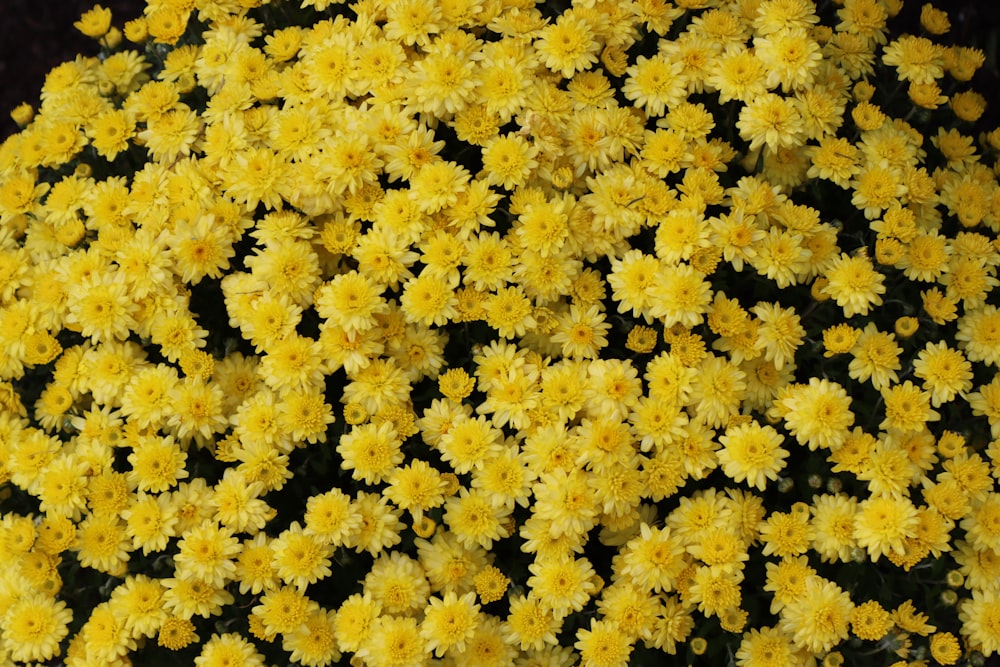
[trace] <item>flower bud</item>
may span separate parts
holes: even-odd
[[[29,103],[22,103],[16,107],[10,112],[10,116],[15,123],[21,127],[25,127],[34,118],[35,110]]]

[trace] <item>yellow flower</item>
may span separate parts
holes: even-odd
[[[94,148],[101,156],[112,162],[121,153],[127,150],[129,146],[129,141],[133,136],[135,129],[135,122],[128,116],[124,110],[109,110],[93,120],[87,130]]]
[[[855,635],[861,639],[872,641],[882,639],[894,625],[891,615],[876,600],[870,600],[859,605],[855,606],[851,614],[851,626]]]
[[[531,574],[527,583],[531,590],[538,595],[539,600],[557,613],[565,613],[581,610],[596,591],[593,579],[594,571],[589,561],[585,558],[573,558],[569,556],[538,558],[528,567]]]
[[[222,664],[238,664],[250,667],[264,667],[264,658],[247,639],[236,633],[225,633],[221,635],[213,634],[202,646],[201,651],[194,661],[195,667],[211,667]]]
[[[47,661],[60,653],[59,644],[68,633],[68,625],[72,619],[72,612],[64,602],[40,593],[32,593],[15,600],[5,612],[3,625],[4,629],[3,646],[12,660],[27,662]]]
[[[501,120],[499,113],[490,111],[486,104],[470,104],[455,115],[454,128],[459,139],[473,145],[482,146],[489,139],[497,135]],[[484,81],[488,83],[489,72],[483,72]]]
[[[971,511],[961,521],[959,525],[967,532],[967,537],[974,546],[979,549],[990,549],[996,551],[1000,548],[1000,501],[1000,495],[993,493],[988,493],[983,499],[973,502]]]
[[[537,407],[540,401],[540,393],[536,384],[537,372],[529,375],[520,369],[510,371],[490,382],[486,388],[486,399],[477,408],[478,413],[488,415],[496,427],[502,427],[509,424],[512,428],[527,428],[530,422],[530,411]]]
[[[796,557],[783,557],[779,563],[766,562],[765,566],[766,570],[766,582],[763,588],[764,591],[774,593],[770,606],[771,614],[777,614],[787,604],[800,598],[804,594],[807,580],[816,575],[816,571],[810,567],[806,555]]]
[[[814,496],[811,509],[813,515],[812,522],[815,532],[811,548],[818,553],[824,562],[848,562],[856,545],[854,534],[854,520],[857,513],[857,498],[841,493],[836,494],[826,494]]]
[[[499,288],[485,300],[485,318],[487,323],[499,333],[502,337],[507,339],[525,335],[528,330],[534,328],[536,324],[533,315],[532,303],[526,296],[523,289],[519,286],[512,286]]]
[[[891,386],[880,391],[885,402],[885,420],[880,424],[880,428],[899,431],[905,433],[923,429],[927,421],[935,421],[939,419],[941,414],[930,408],[930,394],[913,384],[909,379],[903,383]]]
[[[893,431],[892,439],[887,438],[876,443],[875,448],[868,448],[865,469],[857,474],[858,479],[868,482],[869,491],[873,496],[887,495],[898,498],[906,495],[914,472],[915,463],[909,458],[917,455],[908,451],[894,441],[907,436]],[[918,442],[923,430],[918,430],[909,434],[912,440]]]
[[[550,24],[540,31],[535,46],[541,57],[541,62],[549,69],[567,78],[572,77],[575,72],[587,69],[598,60],[597,54],[601,45],[595,37],[590,25],[585,19],[577,17],[573,12],[565,12],[558,17],[555,23]]]
[[[403,460],[403,454],[400,448],[401,441],[392,425],[386,421],[380,425],[368,424],[357,425],[342,437],[337,447],[337,451],[342,457],[341,467],[345,470],[351,470],[353,479],[362,480],[367,484],[374,484],[385,480],[388,476]]]
[[[740,644],[735,654],[736,663],[737,667],[779,667],[790,663],[795,653],[795,648],[790,637],[778,628],[765,626],[760,628],[752,628],[743,634]]]
[[[642,354],[647,354],[651,352],[655,349],[657,342],[657,334],[655,329],[640,325],[635,325],[630,329],[626,343],[626,348],[634,352]]]
[[[937,287],[932,288],[921,292],[922,305],[925,312],[935,324],[943,325],[958,318],[957,307],[957,302],[951,299]]]
[[[936,343],[928,342],[924,349],[919,352],[913,362],[915,376],[923,380],[923,386],[931,395],[931,405],[938,407],[951,400],[958,394],[968,392],[972,387],[972,365],[960,351],[949,347],[946,340]]]
[[[797,27],[781,28],[764,36],[756,36],[753,40],[755,54],[766,70],[765,84],[770,90],[780,84],[783,92],[804,89],[812,83],[815,71],[822,60],[819,43],[809,37],[805,29]]]
[[[477,595],[482,603],[487,604],[502,599],[511,581],[497,568],[492,565],[482,569],[474,578]]]
[[[333,547],[320,537],[304,531],[298,522],[293,521],[289,528],[281,532],[270,544],[273,555],[273,565],[278,576],[285,583],[304,591],[309,585],[327,577],[331,574],[330,566]]]
[[[874,323],[869,323],[862,332],[851,352],[853,358],[849,366],[849,376],[863,382],[870,379],[873,387],[880,391],[887,388],[891,383],[899,381],[896,373],[901,367],[899,356],[902,350],[895,342],[893,335],[879,331]]]
[[[806,581],[803,596],[792,601],[782,609],[779,628],[791,636],[796,645],[816,653],[828,651],[849,636],[849,623],[854,606],[849,595],[840,588],[837,584],[817,576],[811,576]]]
[[[916,317],[908,316],[897,318],[894,324],[894,331],[897,336],[904,339],[912,337],[916,333],[919,328],[919,321]]]
[[[602,349],[607,345],[607,333],[612,326],[605,321],[604,314],[598,306],[592,305],[585,309],[581,308],[574,304],[570,306],[569,311],[558,317],[556,330],[552,337],[552,343],[561,345],[564,358],[573,358],[592,359],[597,357]]]
[[[727,610],[737,607],[741,604],[742,596],[740,585],[743,579],[742,570],[727,571],[723,569],[707,566],[698,566],[694,571],[690,586],[686,591],[681,591],[684,601],[695,606],[706,616],[723,616]]]
[[[764,146],[772,152],[784,147],[795,147],[803,142],[805,128],[803,120],[794,100],[772,93],[766,93],[750,100],[740,111],[736,125],[741,137],[750,142],[750,150],[754,151]]]
[[[512,509],[515,504],[527,506],[531,492],[531,487],[536,475],[529,467],[524,457],[516,447],[504,446],[498,455],[490,457],[482,467],[474,470],[472,484],[473,488],[482,489],[488,493],[493,504],[506,506]]]
[[[427,213],[434,213],[456,203],[461,193],[467,189],[470,178],[469,172],[463,167],[453,162],[439,159],[424,165],[417,170],[410,180],[410,199],[415,201],[419,209]]]
[[[773,280],[780,290],[803,281],[809,273],[812,253],[805,245],[805,239],[802,234],[772,226],[755,247],[755,253],[747,258],[749,262],[759,274]]]
[[[270,347],[260,363],[259,372],[262,379],[273,390],[278,392],[289,391],[309,391],[323,386],[323,371],[321,366],[320,347],[318,342],[305,336],[292,335],[278,341]]]
[[[427,650],[431,650],[438,658],[451,649],[460,653],[465,651],[467,641],[473,637],[480,621],[479,605],[475,604],[475,593],[471,592],[459,596],[454,592],[444,593],[443,598],[431,597],[424,613],[424,618],[420,628],[420,634],[426,642]]]
[[[121,516],[125,523],[126,534],[132,541],[133,548],[137,550],[141,548],[144,555],[164,550],[170,538],[176,535],[177,516],[176,511],[170,504],[169,494],[148,494],[144,491],[139,491],[136,495],[134,501],[121,511]]]
[[[127,474],[130,483],[135,485],[139,490],[156,493],[167,490],[176,485],[179,480],[187,478],[189,473],[185,466],[187,454],[171,436],[146,435],[140,437],[133,447],[133,451],[127,456],[132,468]]]
[[[846,439],[848,430],[854,422],[855,416],[851,409],[851,399],[840,384],[812,377],[808,385],[795,384],[780,392],[773,409],[784,418],[787,428],[800,444],[808,445],[810,449],[823,448],[835,449]]]
[[[860,254],[853,257],[842,253],[827,270],[825,275],[829,281],[823,292],[834,298],[843,309],[845,317],[851,317],[857,314],[867,315],[872,306],[882,305],[882,295],[887,290],[883,284],[884,275],[875,270],[871,262],[866,255]]]
[[[736,45],[711,62],[708,76],[706,82],[718,90],[720,104],[735,99],[745,102],[765,93],[767,89],[766,82],[767,72],[761,60],[752,52],[741,45]]]
[[[860,547],[866,548],[873,562],[877,562],[881,556],[894,552],[898,554],[902,553],[905,539],[914,536],[918,523],[917,511],[907,497],[872,496],[858,504],[858,513],[855,519],[855,537]]]
[[[907,90],[908,96],[913,103],[920,107],[927,109],[935,109],[948,101],[948,97],[944,95],[936,82],[924,83],[911,82]]]
[[[995,439],[1000,433],[1000,381],[995,374],[990,383],[979,387],[978,391],[968,394],[967,398],[974,415],[986,417],[990,426],[992,435]]]
[[[458,313],[455,309],[456,299],[453,287],[444,280],[429,273],[423,271],[420,275],[406,282],[400,300],[400,304],[408,321],[425,325],[434,324],[440,326],[445,324]]]
[[[639,55],[634,64],[626,69],[627,76],[622,91],[626,98],[634,102],[637,107],[642,107],[650,116],[662,116],[667,108],[672,108],[684,100],[686,93],[685,80],[681,75],[683,63],[661,52],[650,58]]]
[[[494,542],[508,536],[509,532],[505,519],[511,514],[511,509],[503,506],[498,507],[491,503],[486,492],[476,489],[470,491],[463,488],[458,495],[446,500],[445,507],[444,521],[460,541],[467,546],[478,544],[488,550]]]
[[[503,625],[504,639],[515,646],[519,646],[524,650],[532,649],[541,651],[546,645],[555,646],[559,644],[555,634],[561,626],[562,615],[556,613],[547,605],[543,603],[532,593],[527,596],[519,595],[511,596],[509,613]]]
[[[349,271],[335,276],[316,290],[315,306],[319,315],[348,333],[362,332],[376,325],[376,315],[387,311],[388,307],[375,283],[365,275],[356,271]]]
[[[502,42],[495,42],[483,48],[483,67],[479,74],[480,84],[475,92],[476,96],[485,103],[485,111],[499,115],[500,120],[505,122],[523,108],[531,91],[533,81],[528,71],[529,54],[519,45],[512,48]]]
[[[357,651],[367,640],[370,636],[374,625],[381,611],[381,605],[374,601],[369,591],[363,594],[354,594],[348,597],[341,605],[334,622],[334,635],[339,646],[345,651]]]
[[[312,610],[318,607],[317,603],[306,596],[303,592],[288,586],[278,586],[265,592],[258,602],[251,610],[252,614],[261,618],[265,629],[269,632],[280,633],[290,633],[296,630],[301,624],[305,622]]]
[[[576,634],[577,640],[574,645],[580,652],[581,663],[583,667],[623,667],[627,664],[633,648],[629,637],[610,621],[591,619],[590,630],[580,628]]]
[[[144,146],[154,160],[168,164],[191,154],[194,145],[203,128],[203,122],[195,111],[181,103],[179,103],[155,117],[148,118],[146,128],[135,134],[139,144]],[[248,167],[245,161],[242,166]]]
[[[165,620],[158,633],[157,640],[158,645],[174,651],[179,650],[200,639],[195,630],[195,626],[190,620],[174,616],[170,616]]]
[[[891,42],[883,51],[882,63],[896,67],[899,80],[917,83],[930,83],[943,77],[942,47],[926,38],[909,35],[905,35]]]
[[[221,390],[218,386],[186,378],[173,388],[169,396],[174,411],[166,421],[166,426],[181,442],[189,442],[193,440],[199,443],[208,443],[215,433],[223,432],[228,425],[222,409],[223,395]]]
[[[35,417],[44,429],[54,429],[63,422],[66,412],[73,407],[74,399],[73,394],[65,387],[56,383],[51,383],[43,389],[35,405]]]
[[[266,148],[248,148],[237,153],[226,169],[222,170],[223,187],[226,194],[245,206],[246,210],[251,211],[261,203],[268,209],[275,209],[280,207],[287,168],[287,163],[276,153]]]
[[[137,326],[134,316],[138,307],[128,296],[125,284],[117,279],[114,273],[95,274],[92,279],[79,285],[75,285],[69,294],[68,305],[67,324],[72,325],[84,336],[92,338],[96,342],[122,340],[128,337],[130,331]]]
[[[760,324],[758,331],[758,345],[764,347],[764,359],[772,362],[777,370],[781,370],[786,363],[792,363],[797,349],[802,343],[805,332],[800,323],[800,318],[793,308],[785,309],[774,303],[760,302],[750,310],[757,317]]]
[[[172,8],[161,8],[146,15],[146,25],[149,35],[153,37],[155,42],[165,44],[175,44],[185,32],[190,12],[181,12]]]
[[[120,576],[125,572],[129,558],[128,540],[123,524],[118,516],[101,516],[89,515],[78,525],[77,532],[78,558],[84,567],[90,567],[113,576]]]
[[[474,588],[474,575],[488,565],[486,552],[480,545],[463,543],[450,531],[438,530],[430,540],[424,539],[415,540],[419,558],[428,579],[436,590],[453,590],[464,593]]]
[[[291,653],[291,660],[306,665],[326,665],[339,659],[340,655],[335,637],[335,612],[332,610],[314,609],[309,614],[306,621],[293,633],[283,637],[282,647]],[[256,617],[251,617],[251,624]]]
[[[55,516],[48,516],[40,522],[37,529],[37,538],[34,543],[35,551],[47,554],[58,554],[75,546],[76,534],[74,524],[69,517]]]
[[[372,622],[371,634],[355,653],[357,657],[362,658],[373,667],[391,667],[398,665],[415,664],[424,658],[428,651],[427,641],[421,634],[416,619],[390,616],[380,616]]]
[[[638,250],[633,249],[625,252],[621,258],[612,258],[611,263],[611,272],[607,279],[612,288],[612,296],[618,303],[618,313],[625,313],[631,311],[633,315],[644,317],[648,324],[652,318],[650,310],[652,305],[651,288],[661,280],[662,264],[655,256],[645,254]]]
[[[241,545],[241,550],[236,559],[236,578],[239,582],[239,589],[242,595],[249,591],[255,595],[262,591],[276,589],[280,582],[273,564],[273,552],[270,545],[272,540],[263,532],[259,532],[251,539],[245,539]]]
[[[412,103],[415,109],[439,116],[456,113],[468,105],[474,94],[478,81],[473,60],[470,58],[472,47],[464,43],[452,43],[442,39],[432,43],[423,58],[412,62],[409,85]]]
[[[1000,650],[1000,601],[995,594],[974,589],[971,599],[964,600],[959,608],[959,619],[962,623],[961,633],[966,639],[970,647],[980,651],[987,656],[992,655]]]
[[[950,632],[936,633],[932,636],[930,643],[930,649],[932,657],[936,662],[942,665],[951,665],[956,663],[962,655],[961,645],[956,637]],[[931,5],[924,5],[925,9]]]
[[[809,507],[803,503],[797,503],[790,512],[772,512],[760,528],[760,537],[764,545],[763,551],[764,555],[774,554],[782,558],[797,556],[808,551],[810,542],[814,539],[815,532],[809,521]]]
[[[707,529],[695,538],[695,542],[687,547],[687,552],[709,567],[713,573],[725,573],[742,572],[746,561],[750,559],[744,544],[738,535],[734,535],[728,528],[715,527]]]
[[[220,588],[228,581],[235,577],[236,566],[232,559],[238,555],[241,546],[231,530],[215,523],[206,521],[185,532],[178,544],[179,550],[175,558],[177,576],[185,579],[189,578],[204,581],[215,587]]]
[[[48,464],[40,476],[37,494],[42,512],[53,515],[60,515],[78,518],[85,505],[85,497],[87,464],[77,456],[70,454],[61,454]]]
[[[986,108],[986,100],[982,95],[975,91],[963,91],[952,94],[949,99],[949,103],[957,118],[964,121],[971,122],[976,122],[981,118]]]
[[[379,556],[364,579],[365,591],[371,593],[375,602],[387,613],[400,615],[410,613],[425,606],[430,594],[430,588],[422,566],[417,560],[396,552]]]
[[[163,587],[159,580],[143,575],[130,575],[126,580],[112,591],[109,607],[114,615],[125,618],[124,629],[133,636],[151,637],[157,634],[169,617],[162,605]]]
[[[535,159],[539,149],[514,133],[488,139],[483,145],[482,159],[487,181],[493,185],[498,185],[509,191],[525,183],[533,171],[539,166]]]
[[[277,424],[292,442],[313,444],[326,441],[328,426],[335,421],[331,406],[324,402],[322,388],[317,386],[300,389],[287,390],[278,408]]]
[[[656,592],[672,590],[683,569],[687,565],[683,543],[667,527],[655,528],[643,523],[640,527],[640,533],[629,541],[624,548],[620,573],[636,583],[641,588]]]
[[[846,323],[841,323],[827,328],[823,332],[823,338],[825,350],[824,357],[829,358],[839,354],[843,354],[849,352],[854,346],[861,333],[861,331]]]
[[[361,523],[361,516],[357,509],[352,505],[350,497],[337,489],[332,489],[325,493],[312,496],[307,500],[304,520],[305,524],[304,532],[318,537],[336,546],[343,544],[348,535],[358,529]]]
[[[177,224],[172,233],[166,238],[181,279],[193,285],[199,284],[204,277],[219,278],[230,266],[229,260],[236,254],[232,246],[236,239],[233,231],[218,223],[213,214],[199,216],[193,221],[184,221]]]
[[[991,366],[1000,366],[1000,309],[992,305],[983,306],[969,310],[958,320],[958,332],[954,336],[970,361],[980,361]]]
[[[26,102],[22,102],[11,110],[10,117],[19,127],[24,128],[33,120],[35,114],[35,110],[31,105]]]
[[[723,447],[718,453],[719,461],[725,474],[737,482],[746,482],[749,486],[763,490],[768,480],[775,481],[780,471],[787,465],[784,460],[790,454],[781,447],[784,438],[770,426],[761,426],[755,422],[728,429],[719,439]]]
[[[470,394],[474,388],[475,384],[473,380],[464,369],[458,368],[453,368],[439,375],[438,380],[439,389],[444,396],[454,401],[459,402]]]
[[[5,224],[26,213],[40,209],[42,197],[50,190],[51,185],[47,183],[37,183],[35,176],[27,172],[20,171],[12,174],[4,179],[0,186],[0,218]]]
[[[711,287],[703,275],[687,264],[680,263],[676,265],[663,265],[651,287],[649,312],[654,317],[661,318],[665,327],[680,323],[689,328],[698,325],[707,311],[712,297]]]

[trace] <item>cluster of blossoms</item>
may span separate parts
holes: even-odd
[[[150,0],[143,16],[118,28],[98,5],[76,27],[101,42],[101,56],[64,63],[47,75],[38,112],[26,105],[13,112],[23,129],[0,146],[0,665],[60,660],[65,666],[146,664],[550,667],[704,663],[748,667],[975,664],[1000,651],[1000,343],[998,131],[974,135],[986,101],[967,84],[985,59],[980,50],[947,44],[948,14],[924,4],[920,36],[890,32],[902,0],[641,0],[585,0],[535,5],[532,0]]]

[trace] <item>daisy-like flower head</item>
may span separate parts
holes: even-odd
[[[589,22],[571,12],[563,14],[552,24],[540,31],[536,47],[541,61],[547,68],[568,78],[578,71],[582,71],[597,62],[597,53],[600,47]]]
[[[750,142],[750,150],[756,150],[764,146],[773,152],[783,147],[796,147],[803,142],[804,124],[795,100],[772,93],[766,93],[753,99],[742,108],[736,125],[740,132],[741,137]]]
[[[848,637],[850,620],[854,605],[849,595],[834,583],[814,575],[806,579],[805,588],[801,597],[792,601],[782,609],[779,628],[790,635],[797,646],[813,652],[828,651]]]
[[[68,634],[68,625],[72,619],[72,613],[64,602],[40,593],[36,593],[24,597],[14,602],[4,615],[3,621],[4,633],[4,646],[12,659],[25,662],[46,661],[58,654],[60,641]]]
[[[775,402],[773,410],[784,417],[786,426],[799,443],[814,449],[819,447],[835,449],[845,441],[849,429],[854,422],[855,416],[851,409],[851,399],[842,386],[837,383],[813,377],[807,385],[802,384],[792,385],[780,393]]]
[[[786,464],[785,460],[789,455],[788,451],[782,448],[783,437],[770,426],[762,426],[754,422],[729,429],[719,438],[723,447],[718,453],[719,460],[724,473],[737,482],[745,482],[750,486],[763,490],[768,480],[774,481]]]

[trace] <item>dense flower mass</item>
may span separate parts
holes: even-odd
[[[150,0],[142,16],[122,24],[96,5],[75,26],[101,43],[101,56],[68,61],[48,73],[37,109],[25,104],[13,114],[23,129],[0,144],[0,664],[405,666],[450,665],[541,667],[706,664],[745,667],[970,664],[1000,652],[1000,352],[999,129],[976,134],[987,99],[968,86],[984,52],[948,41],[949,14],[925,3],[918,36],[893,29],[903,0],[593,0],[535,3],[530,0]]]

